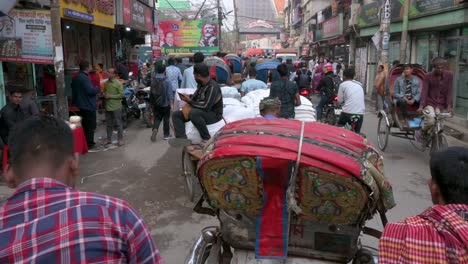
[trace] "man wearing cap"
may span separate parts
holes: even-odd
[[[420,97],[421,95],[419,78],[413,75],[412,74],[412,66],[409,64],[405,64],[403,68],[404,68],[403,75],[398,78],[395,83],[394,90],[394,103],[401,108],[403,118],[407,118],[408,116],[407,110],[407,106],[419,106]]]
[[[280,113],[281,106],[281,102],[280,100],[276,98],[267,97],[260,101],[259,107],[260,113],[260,114],[263,118],[270,119],[275,119],[279,117]]]

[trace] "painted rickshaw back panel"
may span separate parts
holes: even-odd
[[[318,123],[304,123],[304,135],[300,161],[296,179],[294,176],[301,135],[302,122],[293,120],[256,118],[244,120],[228,124],[218,132],[206,150],[203,157],[198,164],[198,176],[208,198],[209,205],[218,210],[224,240],[236,248],[255,249],[258,258],[283,258],[288,255],[323,258],[338,261],[346,261],[356,254],[358,237],[364,222],[375,214],[377,210],[384,212],[394,206],[394,202],[391,187],[384,177],[382,158],[370,143],[360,136],[347,130]],[[294,187],[294,199],[286,199],[286,192],[291,183]],[[290,207],[295,212],[288,218]]]

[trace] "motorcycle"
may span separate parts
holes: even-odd
[[[322,113],[323,118],[324,116],[324,123],[331,125],[336,125],[342,112],[342,108],[340,104],[338,102],[338,96],[335,95],[329,102],[327,102],[323,108]]]
[[[380,238],[381,232],[365,226],[366,222],[378,213],[384,226],[387,222],[385,212],[395,206],[391,186],[384,176],[383,158],[374,147],[361,136],[345,129],[318,123],[293,120],[256,118],[229,123],[217,133],[203,149],[201,155],[195,147],[193,153],[200,158],[193,168],[201,191],[194,209],[196,213],[216,216],[221,225],[204,228],[188,254],[185,263],[195,264],[214,263],[258,263],[258,259],[286,260],[290,263],[378,263],[378,253],[376,249],[361,244],[360,235],[364,234]],[[191,157],[184,162],[197,160]]]
[[[124,128],[128,127],[128,121],[133,117],[137,119],[139,119],[141,114],[141,112],[138,106],[138,101],[135,95],[135,91],[133,87],[131,87],[130,82],[130,81],[126,83],[124,90],[124,97],[122,100],[122,119]]]
[[[145,124],[147,128],[151,128],[153,124],[154,120],[152,106],[151,108],[150,101],[150,87],[141,87],[137,90],[136,95],[136,96],[138,103],[138,107],[141,112],[141,115],[143,119],[143,123]]]

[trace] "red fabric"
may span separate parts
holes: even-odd
[[[94,87],[100,87],[100,79],[99,75],[95,72],[90,72],[89,74],[89,78],[90,78],[92,83]]]
[[[287,259],[287,227],[289,227],[286,200],[286,193],[290,175],[291,167],[291,162],[287,160],[279,160],[276,158],[260,158],[259,164],[261,167],[257,169],[263,172],[264,206],[258,220],[258,224],[256,250],[256,254],[257,258],[268,258]]]
[[[450,204],[448,205],[434,205],[419,215],[409,217],[401,222],[387,224],[383,234],[379,242],[379,263],[419,263],[424,264],[451,263],[468,264],[468,205],[458,204]]]
[[[74,129],[73,128],[74,147],[74,153],[82,154],[83,155],[87,153],[88,153],[88,148],[84,132],[84,130],[82,127],[78,127]]]
[[[43,79],[43,92],[44,96],[46,96],[52,94],[56,94],[56,83],[55,76],[45,73]]]
[[[216,66],[214,65],[210,67],[210,75],[211,79],[216,80]]]
[[[215,146],[211,154],[202,160],[200,166],[211,158],[242,156],[258,156],[292,160],[296,161],[301,127],[301,122],[296,120],[255,118],[238,121],[228,124],[216,135]],[[354,176],[361,178],[361,159],[364,151],[368,148],[368,144],[372,149],[372,144],[359,135],[350,131],[333,126],[312,122],[306,122],[304,134],[305,140],[302,151],[301,166],[315,166],[347,177]]]
[[[6,166],[8,162],[8,152],[9,148],[8,145],[4,145],[2,157],[2,166],[3,174],[7,173],[6,172]]]

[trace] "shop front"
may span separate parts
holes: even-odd
[[[53,69],[53,51],[51,22],[50,11],[43,9],[12,9],[7,16],[0,16],[0,26],[4,29],[0,31],[0,108],[6,104],[7,96],[10,91],[18,91],[30,94],[33,96],[38,95],[39,102],[48,99],[42,96],[49,94],[48,92],[55,94],[55,81],[51,82],[51,74],[50,69]],[[55,108],[50,107],[50,112],[52,115]],[[52,96],[50,101],[55,102],[54,96]]]
[[[326,57],[336,60],[337,59],[342,59],[347,65],[348,59],[349,47],[347,37],[343,33],[343,14],[341,13],[336,16],[324,21],[318,28],[315,32],[315,38],[318,49],[316,54],[322,54]]]
[[[104,69],[112,67],[114,63],[113,50],[113,35],[115,6],[113,0],[102,0],[98,1],[80,0],[72,1],[64,0],[60,0],[60,10],[62,21],[62,31],[64,54],[65,80],[66,94],[69,98],[71,95],[71,81],[72,77],[79,69],[79,63],[82,61],[87,61],[94,67],[99,66]]]
[[[115,33],[117,41],[117,51],[118,57],[129,64],[130,71],[138,72],[140,58],[139,57],[139,49],[136,48],[136,45],[145,45],[145,36],[152,34],[154,25],[153,22],[153,9],[148,5],[147,1],[129,0],[116,0],[116,24]],[[150,46],[150,42],[146,45]]]

